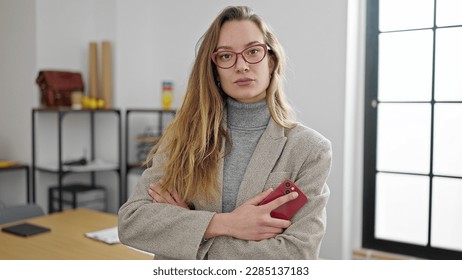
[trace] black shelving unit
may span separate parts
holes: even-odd
[[[116,109],[88,110],[75,110],[68,108],[36,108],[32,110],[32,140],[31,197],[33,203],[36,199],[36,172],[46,172],[58,175],[57,176],[58,204],[58,211],[63,211],[63,191],[67,191],[63,183],[63,179],[67,174],[76,173],[85,173],[89,174],[91,183],[86,185],[90,188],[97,189],[101,187],[96,185],[96,173],[103,171],[113,171],[118,175],[119,189],[119,205],[123,204],[123,188],[121,176],[121,168],[122,164],[121,157],[121,115],[120,110]],[[89,114],[90,118],[90,155],[88,164],[78,166],[64,165],[63,154],[63,119],[70,114]],[[117,118],[117,146],[118,162],[113,163],[99,162],[94,162],[96,149],[95,144],[95,114],[115,114]],[[49,166],[37,165],[36,147],[37,127],[36,119],[38,114],[57,114],[57,133],[58,137],[57,146],[57,163]],[[55,209],[50,209],[51,213]],[[49,205],[53,204],[49,201]],[[71,205],[75,208],[75,204]]]
[[[130,145],[131,141],[130,136],[130,117],[134,114],[154,114],[158,116],[157,123],[151,125],[156,126],[155,137],[160,137],[166,125],[166,117],[170,117],[171,119],[176,115],[176,110],[150,109],[133,108],[126,110],[125,119],[125,172],[125,191],[124,195],[125,201],[128,197],[128,176],[132,170],[144,170],[143,163],[138,161],[133,163],[130,159]]]

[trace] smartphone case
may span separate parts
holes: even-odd
[[[272,201],[277,198],[287,194],[291,192],[296,192],[300,195],[297,198],[282,205],[275,209],[271,212],[271,216],[274,218],[289,220],[296,214],[303,205],[307,203],[308,199],[306,195],[298,188],[292,180],[286,179],[262,201],[259,205],[263,205],[268,203]]]

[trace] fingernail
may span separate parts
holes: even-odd
[[[293,198],[297,198],[299,194],[297,192],[293,192],[292,194]]]

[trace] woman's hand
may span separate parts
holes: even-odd
[[[169,192],[162,191],[160,186],[164,183],[161,179],[158,183],[154,183],[150,184],[148,191],[149,195],[152,197],[154,202],[161,203],[167,203],[173,205],[179,206],[184,208],[189,209],[188,205],[182,200],[179,197],[178,193],[176,192],[169,193]]]
[[[266,239],[273,238],[284,231],[286,228],[290,226],[291,222],[287,220],[272,218],[270,214],[273,210],[297,197],[298,193],[294,192],[280,197],[265,205],[258,205],[273,189],[269,189],[259,194],[234,210],[230,213],[216,214],[212,219],[205,233],[205,238],[210,238],[222,235],[232,236],[239,239],[256,241]]]

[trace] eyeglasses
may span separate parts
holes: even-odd
[[[260,62],[264,59],[267,54],[268,50],[268,46],[265,44],[257,44],[249,47],[240,52],[235,52],[228,50],[220,50],[215,52],[211,54],[211,58],[217,67],[224,69],[228,69],[234,66],[237,62],[238,55],[241,55],[244,60],[245,61],[250,64],[256,64]]]

